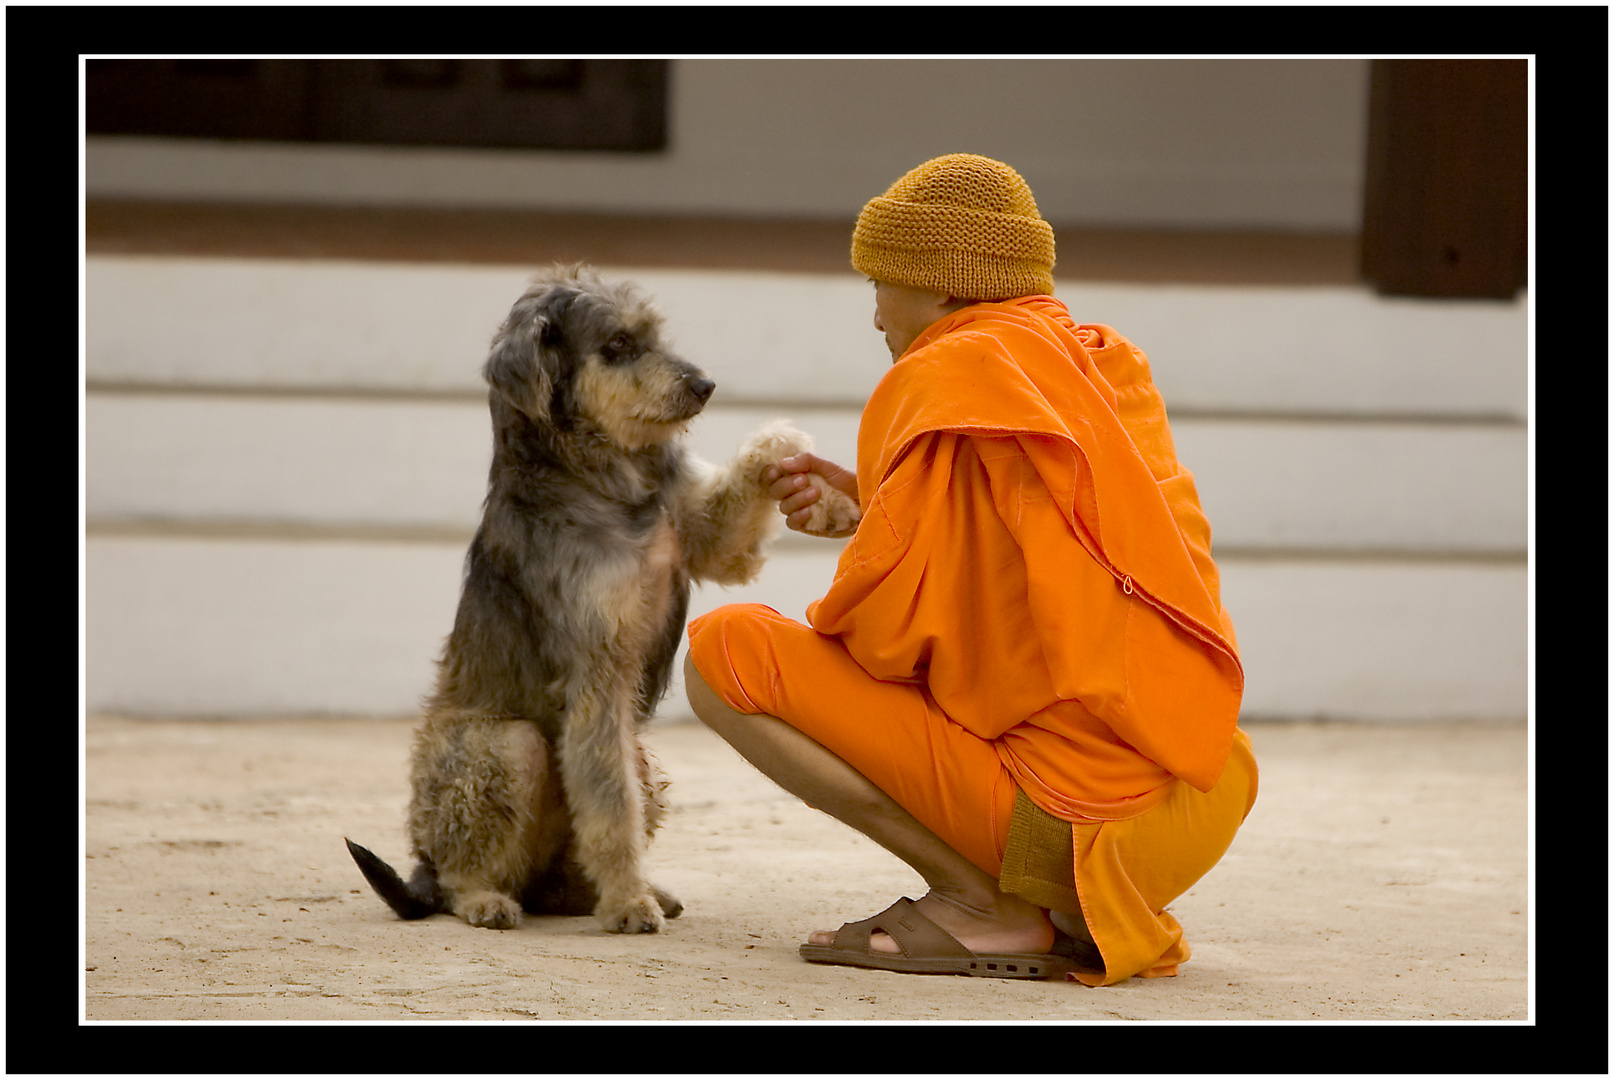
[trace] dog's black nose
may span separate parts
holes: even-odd
[[[709,399],[715,389],[715,382],[705,378],[696,378],[689,381],[689,392],[703,404]]]

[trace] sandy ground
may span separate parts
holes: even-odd
[[[803,963],[795,947],[809,930],[864,917],[924,888],[915,874],[869,841],[784,794],[695,722],[657,725],[649,738],[674,781],[670,819],[652,850],[653,879],[682,897],[687,911],[660,936],[609,936],[586,918],[530,918],[515,931],[476,930],[448,915],[410,923],[397,920],[368,889],[342,845],[346,835],[407,866],[402,828],[410,721],[311,719],[213,722],[90,717],[86,725],[82,1021],[790,1021],[1531,1021],[1527,731],[1522,725],[1385,727],[1265,723],[1249,729],[1262,767],[1260,800],[1225,860],[1171,909],[1185,926],[1194,956],[1176,979],[1132,980],[1112,988],[884,973]]]

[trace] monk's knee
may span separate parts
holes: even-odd
[[[685,691],[691,708],[697,718],[709,727],[722,722],[724,715],[732,711],[711,688],[696,666],[692,655],[686,654],[684,664]]]

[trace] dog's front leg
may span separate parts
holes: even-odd
[[[689,464],[691,480],[684,489],[680,518],[687,563],[692,577],[727,585],[752,581],[763,565],[765,544],[777,533],[780,523],[779,506],[760,482],[763,469],[786,458],[813,448],[812,438],[783,420],[764,425],[745,440],[727,465],[720,468],[692,459]],[[855,526],[861,515],[857,502],[815,474],[808,474],[808,482],[820,492],[820,500],[814,504],[807,531],[820,535],[842,535]]]
[[[633,697],[625,686],[592,684],[581,689],[570,699],[560,747],[561,774],[571,812],[579,861],[601,896],[595,914],[607,931],[619,933],[659,932],[666,926],[662,903],[642,873],[647,835],[643,791],[634,726]]]
[[[680,535],[687,569],[693,579],[722,585],[744,584],[756,578],[764,560],[764,547],[777,534],[781,523],[776,503],[769,499],[751,466],[719,468],[692,462],[699,475],[684,495],[687,504],[680,510]]]

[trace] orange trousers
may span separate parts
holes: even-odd
[[[784,721],[835,753],[976,866],[997,878],[1004,857],[1017,786],[994,741],[973,734],[947,716],[921,685],[875,680],[839,642],[760,604],[726,605],[689,623],[690,660],[714,692],[737,713],[768,715]],[[1072,823],[1076,885],[1088,927],[1105,961],[1105,975],[1081,981],[1110,984],[1134,975],[1171,975],[1190,954],[1179,923],[1163,909],[1218,862],[1255,800],[1256,772],[1248,741],[1240,731],[1222,778],[1208,794],[1177,781],[1169,797],[1136,817],[1117,821]]]

